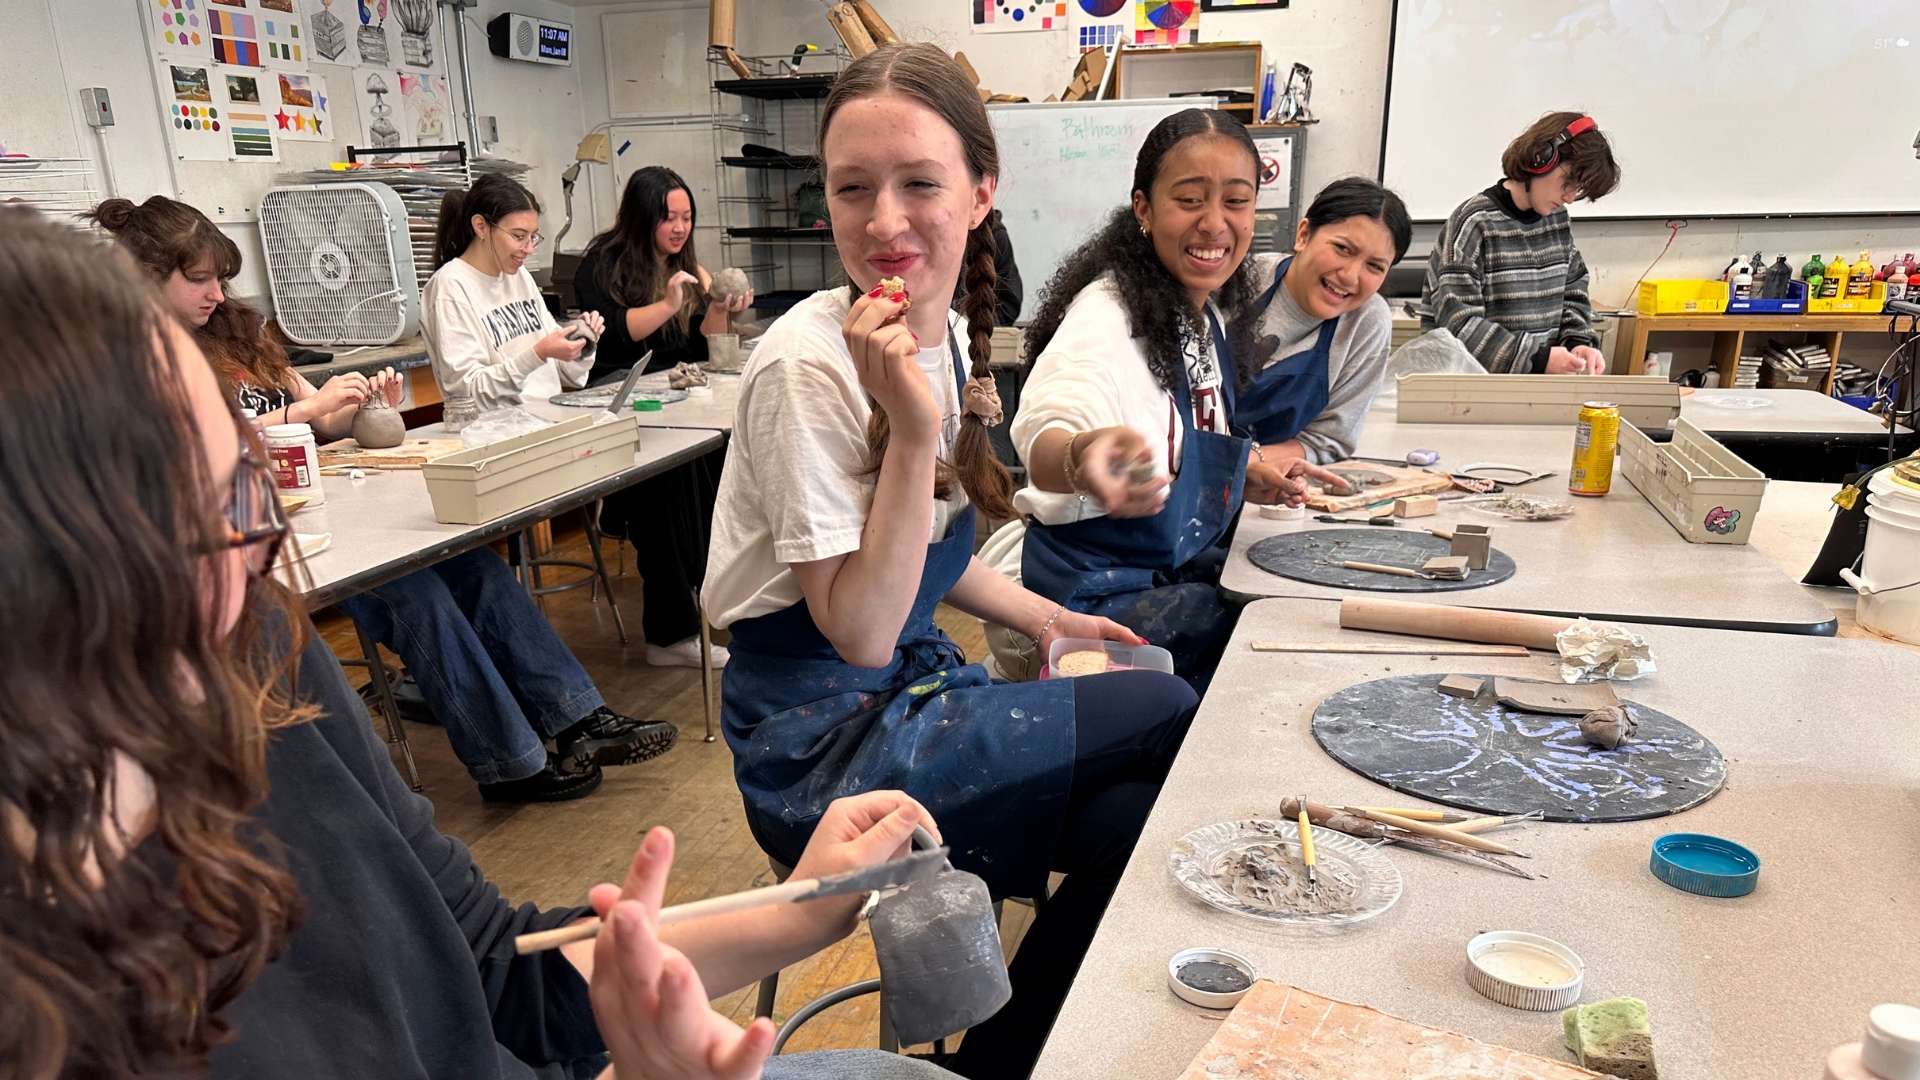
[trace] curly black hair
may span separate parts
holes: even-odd
[[[1104,276],[1111,275],[1127,318],[1130,336],[1144,339],[1148,365],[1160,386],[1170,392],[1177,383],[1183,358],[1182,331],[1206,333],[1204,322],[1193,310],[1187,291],[1157,256],[1151,238],[1143,233],[1130,207],[1120,207],[1097,233],[1066,257],[1041,294],[1041,304],[1025,335],[1025,363],[1029,369],[1056,333],[1069,306],[1082,291]],[[1149,195],[1166,155],[1185,138],[1217,134],[1241,142],[1258,167],[1259,155],[1242,122],[1218,110],[1188,109],[1164,118],[1148,135],[1137,156],[1133,191]],[[1226,317],[1231,356],[1247,356],[1250,332],[1243,315],[1257,299],[1251,268],[1245,260],[1213,297]],[[1237,386],[1244,388],[1251,380],[1253,364],[1235,364]]]

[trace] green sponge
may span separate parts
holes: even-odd
[[[1589,1005],[1572,1007],[1562,1012],[1565,1044],[1583,1067],[1626,1080],[1657,1080],[1650,1029],[1645,1002],[1633,998],[1621,997]]]

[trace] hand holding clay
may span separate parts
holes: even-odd
[[[356,372],[348,372],[331,378],[311,396],[299,404],[302,418],[295,421],[293,408],[288,408],[288,422],[310,422],[311,418],[330,414],[344,407],[361,405],[370,397],[370,384],[366,376]]]
[[[397,408],[403,399],[406,391],[405,378],[390,367],[381,370],[369,379],[369,397],[376,395],[384,396],[388,406]]]
[[[1248,466],[1244,493],[1245,501],[1261,505],[1285,505],[1295,507],[1303,505],[1309,496],[1309,478],[1334,487],[1345,486],[1345,481],[1339,476],[1299,458],[1289,458],[1274,462],[1251,462]]]
[[[892,437],[931,442],[938,440],[942,412],[935,402],[927,378],[915,358],[919,350],[917,339],[901,318],[912,303],[903,292],[885,293],[881,288],[855,300],[843,324],[843,334],[863,389],[888,415]]]
[[[925,826],[938,840],[940,834],[929,812],[908,794],[894,790],[880,790],[834,800],[823,815],[793,871],[793,878],[824,877],[880,864],[908,854],[915,825]],[[833,941],[852,931],[865,896],[861,894],[812,902],[791,909],[830,932]]]
[[[620,1080],[755,1080],[771,1048],[776,1029],[770,1020],[760,1018],[744,1029],[712,1009],[698,973],[685,955],[660,941],[656,922],[673,857],[673,836],[668,829],[656,827],[649,832],[635,855],[623,888],[604,883],[592,889],[591,904],[604,922],[594,943],[590,997],[597,1024]]]
[[[1139,432],[1125,426],[1115,426],[1090,432],[1073,441],[1073,459],[1069,464],[1072,486],[1097,498],[1112,518],[1148,517],[1158,513],[1165,504],[1168,479],[1154,469],[1145,439]]]
[[[560,328],[540,339],[534,346],[534,353],[541,358],[568,362],[578,359],[587,346],[587,342],[582,339],[570,336],[568,328]]]
[[[1574,350],[1554,346],[1550,351],[1545,373],[1559,375],[1564,374],[1579,375],[1600,373],[1604,366],[1604,362],[1597,351],[1585,346],[1581,346]],[[1588,356],[1581,355],[1582,351],[1592,354],[1591,360]]]

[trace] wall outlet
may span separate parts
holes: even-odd
[[[89,87],[81,90],[80,95],[87,122],[92,127],[97,129],[115,126],[108,90],[102,87]]]
[[[482,144],[486,146],[497,145],[500,141],[498,118],[494,115],[484,115],[479,118]]]

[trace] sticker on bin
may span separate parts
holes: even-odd
[[[1040,676],[1042,680],[1135,669],[1157,670],[1170,674],[1174,673],[1171,654],[1166,649],[1151,645],[1130,646],[1116,642],[1091,639],[1059,638],[1050,645],[1048,662],[1042,669]]]

